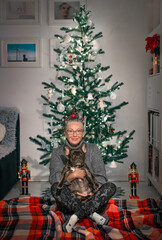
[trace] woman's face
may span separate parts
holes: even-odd
[[[69,4],[62,4],[62,6],[60,8],[60,12],[61,18],[67,18],[69,14],[70,7]]]
[[[67,125],[65,132],[65,136],[69,142],[72,146],[77,146],[80,142],[84,136],[85,134],[83,127],[83,124],[81,122],[73,121],[71,123],[70,121]]]

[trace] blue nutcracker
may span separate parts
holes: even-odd
[[[28,180],[30,180],[30,170],[28,170],[27,165],[27,161],[24,159],[22,159],[21,164],[21,169],[18,173],[19,179],[21,179],[22,183],[22,195],[29,195],[28,190]]]

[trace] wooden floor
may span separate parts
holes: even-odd
[[[144,182],[140,182],[137,186],[137,193],[139,196],[139,200],[141,200],[149,198],[154,198],[155,200],[159,198],[160,196],[160,195],[153,186],[149,186]],[[31,196],[44,196],[48,197],[48,195],[43,195],[41,194],[45,191],[50,192],[46,190],[51,188],[50,187],[49,182],[45,182],[39,181],[40,182],[33,181],[29,181],[29,192]],[[121,196],[117,198],[122,199],[130,200],[129,196],[130,194],[130,183],[128,182],[115,182],[115,183],[119,190],[121,190]],[[19,198],[19,197],[21,193],[21,183],[19,180],[11,190],[4,198],[5,200],[13,198]]]

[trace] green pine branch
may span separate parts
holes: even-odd
[[[90,20],[90,15],[91,11],[87,11],[84,4],[80,9],[79,13],[74,14],[74,18],[73,19],[76,25],[75,27],[62,27],[59,29],[65,33],[61,35],[57,34],[53,35],[61,42],[59,43],[63,45],[54,49],[60,60],[61,61],[54,65],[56,71],[61,73],[57,80],[64,84],[64,90],[62,90],[52,82],[50,83],[42,82],[44,89],[47,89],[47,96],[41,95],[41,96],[44,101],[43,105],[50,108],[50,114],[43,113],[44,117],[49,119],[48,125],[49,139],[38,135],[34,138],[30,137],[31,141],[38,145],[38,150],[43,153],[40,158],[40,163],[45,165],[49,163],[52,150],[56,141],[58,145],[64,144],[64,131],[61,127],[63,119],[67,117],[72,108],[77,108],[77,110],[82,112],[84,117],[86,117],[86,128],[85,141],[88,142],[97,144],[100,149],[105,164],[114,160],[119,163],[123,162],[122,160],[128,156],[129,141],[133,139],[134,130],[130,132],[127,137],[123,137],[128,131],[115,131],[114,125],[116,117],[116,111],[128,104],[128,102],[123,102],[115,106],[114,107],[109,99],[114,91],[119,90],[123,83],[116,82],[106,90],[102,90],[110,81],[112,77],[112,74],[108,75],[105,79],[99,78],[100,74],[109,70],[110,66],[104,66],[100,63],[96,63],[98,54],[104,54],[104,52],[99,46],[99,49],[93,48],[94,43],[103,36],[102,32],[96,33],[92,32],[95,28],[93,23]],[[51,95],[56,93],[59,95],[56,101],[52,101]],[[121,140],[115,144],[110,144],[113,138]],[[70,37],[67,43],[64,34],[69,34]],[[107,146],[103,145],[105,141],[108,142]],[[59,108],[60,102],[63,106],[63,108]]]

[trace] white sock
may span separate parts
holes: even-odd
[[[98,224],[100,225],[104,225],[106,223],[107,219],[99,214],[95,212],[91,214],[90,217],[90,218]]]
[[[73,214],[70,218],[68,222],[65,227],[66,232],[70,232],[68,233],[72,232],[72,229],[79,219],[77,216],[78,215]]]

